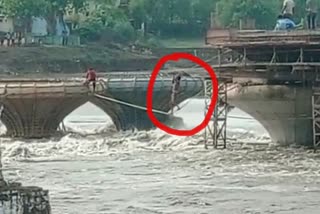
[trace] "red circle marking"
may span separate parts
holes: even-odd
[[[217,101],[218,95],[218,82],[214,71],[212,67],[208,64],[199,58],[187,53],[172,53],[174,54],[167,55],[161,58],[156,65],[151,75],[147,91],[147,113],[150,119],[155,126],[164,131],[170,134],[180,136],[191,136],[196,134],[202,130],[207,126],[211,119]],[[177,61],[182,58],[189,60],[199,65],[205,69],[209,74],[211,78],[213,91],[210,104],[206,115],[202,123],[191,130],[179,130],[171,128],[160,122],[155,116],[153,112],[153,90],[156,78],[161,69],[166,62],[170,60]]]

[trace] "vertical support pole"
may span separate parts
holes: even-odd
[[[303,64],[304,60],[304,52],[302,46],[300,49],[300,62],[302,62]]]
[[[198,56],[198,52],[197,49],[194,49],[193,51],[195,56]]]
[[[134,128],[137,128],[139,124],[138,125],[138,120],[137,113],[138,115],[137,111],[139,110],[135,109],[134,110],[135,123],[134,123],[136,127]],[[136,82],[137,78],[136,75],[133,79],[133,96],[136,94],[134,94],[136,90]]]
[[[313,93],[312,98],[312,113],[313,129],[313,143],[315,153],[317,149],[316,146],[316,122],[315,118],[316,120],[315,109],[315,96]]]
[[[0,147],[0,180],[1,186],[5,184],[4,176],[3,175],[3,171],[2,168],[3,170],[2,166],[3,168],[2,161],[2,151]]]
[[[244,48],[244,64],[245,68],[247,64],[247,50],[248,49]]]
[[[15,203],[16,207],[16,213],[19,213],[20,207],[19,201],[20,195],[21,194],[17,193],[16,198],[16,205]]]
[[[219,85],[218,90],[218,98],[213,115],[212,119],[207,126],[205,130],[205,147],[207,150],[210,141],[211,144],[212,143],[213,148],[218,149],[224,149],[226,148],[227,138],[226,139],[227,134],[226,130],[227,120],[227,83],[223,83]],[[211,100],[213,89],[212,85],[211,80],[205,80],[204,84],[205,88],[204,87],[205,93],[205,114],[207,114],[208,107]]]
[[[204,90],[203,89],[204,103],[205,104],[204,111],[204,117],[206,116],[207,112],[207,107],[208,109],[207,102],[207,81],[205,80],[203,80]],[[208,143],[207,145],[208,139],[207,126],[204,131],[204,143],[205,149],[208,149]],[[209,127],[209,124],[208,125]]]
[[[214,26],[214,17],[215,15],[212,11],[210,14],[210,28],[212,29]]]
[[[9,191],[10,199],[10,207],[11,213],[13,208],[13,203],[12,190]]]
[[[221,66],[221,48],[219,48],[218,51],[218,62],[220,68]]]
[[[315,153],[319,148],[320,146],[320,89],[319,87],[315,87],[314,89],[313,87],[312,105],[312,110],[313,128],[313,145]]]
[[[320,146],[320,88],[315,88],[313,89],[312,104],[312,110],[313,128],[313,145],[315,153],[319,148]]]
[[[304,52],[302,46],[300,49],[300,62],[303,63],[304,61]],[[303,87],[305,87],[306,81],[305,75],[305,71],[304,68],[302,72],[303,76]]]
[[[228,106],[227,102],[228,98],[227,93],[228,95],[227,90],[227,85],[225,82],[224,87],[224,103],[225,101],[224,106],[224,124],[225,122],[224,127],[224,149],[226,149],[227,139],[227,120]]]
[[[37,89],[36,82],[34,82],[33,87],[34,93],[34,97],[32,105],[32,114],[31,118],[32,116],[31,129],[31,133],[29,134],[34,135],[35,131],[35,128],[39,128],[34,126],[36,126],[35,122],[36,124],[36,114],[37,98]]]
[[[271,64],[275,62],[276,62],[277,55],[276,54],[276,49],[273,45],[273,55],[271,60]]]
[[[219,101],[220,97],[218,95],[218,101],[215,107],[214,113],[213,130],[213,144],[215,149],[217,149],[218,145],[218,120],[219,110],[219,106],[220,102]]]

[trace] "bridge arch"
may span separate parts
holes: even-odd
[[[102,109],[112,120],[118,130],[130,130],[133,128],[140,130],[148,130],[154,128],[153,124],[146,113],[146,110],[137,109],[97,98],[80,82],[74,81],[48,80],[34,80],[25,79],[21,80],[2,80],[2,84],[0,87],[0,103],[5,107],[1,118],[7,129],[7,135],[11,137],[36,138],[50,137],[56,132],[60,124],[64,118],[80,106],[89,101]],[[146,106],[146,100],[147,88],[149,81],[148,77],[136,78],[110,78],[105,82],[99,82],[97,92],[102,95],[118,100],[140,106]],[[170,108],[170,103],[172,80],[171,78],[163,77],[156,81],[154,88],[154,97],[153,108],[165,112],[169,112]],[[202,90],[203,84],[200,79],[186,78],[181,84],[182,93],[177,97],[177,104],[197,94]],[[163,122],[170,121],[172,118],[165,115],[156,115],[159,121]]]
[[[281,145],[298,144],[307,146],[312,144],[312,122],[311,101],[312,91],[311,89],[297,86],[273,85],[259,85],[255,86],[248,86],[235,89],[228,92],[228,102],[238,108],[247,113],[260,122],[269,134],[273,142]]]
[[[72,112],[72,111],[86,102],[86,97],[82,95],[83,96],[65,97],[64,96],[58,97],[50,97],[50,96],[38,98],[34,96],[30,97],[20,98],[22,97],[12,97],[9,99],[2,100],[1,104],[5,107],[1,116],[1,119],[7,130],[6,135],[14,137],[37,138],[48,137],[55,133],[60,123],[66,115]]]

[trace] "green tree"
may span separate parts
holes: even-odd
[[[32,16],[41,16],[46,14],[47,10],[47,4],[46,0],[36,0],[38,1],[30,0],[2,0],[2,9],[4,14],[8,16],[15,17],[18,22],[20,21],[25,30],[27,31],[30,29],[30,25]]]
[[[278,0],[267,0],[269,1],[261,0],[221,0],[218,4],[218,16],[220,21],[224,26],[229,27],[238,27],[240,19],[250,18],[256,20],[257,27],[268,28],[272,27],[274,24],[278,14],[279,14],[280,9]]]
[[[67,9],[73,10],[77,13],[80,9],[84,8],[87,2],[87,0],[45,0],[47,3],[47,10],[48,12],[46,17],[49,24],[49,32],[53,34],[55,33],[56,19],[57,18],[61,23],[65,23],[64,20],[64,16],[66,12]]]
[[[129,5],[129,9],[130,15],[135,21],[137,24],[137,26],[140,26],[140,24],[145,23],[149,23],[150,21],[150,13],[148,13],[147,8],[148,0],[135,0],[136,1],[130,1]],[[151,0],[149,0],[149,1],[153,1]]]
[[[86,21],[80,25],[79,34],[85,39],[90,41],[93,40],[99,40],[102,36],[106,43],[111,40],[118,42],[122,42],[123,43],[132,41],[135,37],[135,32],[129,21],[128,17],[122,9],[118,8],[118,6],[114,0],[95,0],[96,10],[92,13],[90,15]]]
[[[205,25],[209,25],[210,21],[210,16],[211,12],[214,12],[216,5],[216,3],[219,1],[217,0],[192,0],[193,18],[194,21],[200,22],[204,24]]]
[[[149,32],[159,33],[161,35],[177,36],[200,35],[200,32],[202,32],[209,26],[210,22],[210,13],[214,10],[217,0],[163,0],[159,1],[155,0],[131,0],[129,8],[131,17],[135,20],[137,28],[143,22],[147,24],[147,28]]]

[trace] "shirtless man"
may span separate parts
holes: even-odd
[[[283,3],[282,13],[284,18],[287,18],[292,19],[293,17],[295,7],[295,3],[294,0],[284,0]]]
[[[173,116],[173,111],[175,106],[177,106],[178,110],[180,110],[180,108],[176,103],[176,96],[178,95],[180,88],[180,83],[182,75],[183,74],[178,74],[174,76],[172,81],[172,85],[171,100],[171,113]]]

